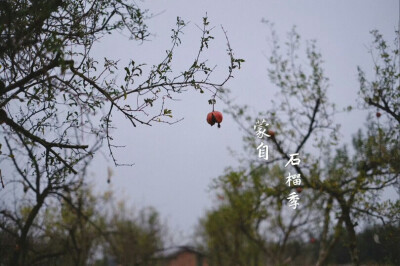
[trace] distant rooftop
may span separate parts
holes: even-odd
[[[169,258],[177,256],[179,253],[186,252],[190,252],[198,254],[203,255],[201,252],[192,247],[188,246],[175,246],[177,247],[172,247],[166,248],[155,253],[155,257],[160,258]]]

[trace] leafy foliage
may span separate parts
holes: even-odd
[[[55,201],[49,204],[46,209],[42,208],[29,231],[27,239],[29,249],[24,255],[24,260],[27,265],[85,265],[89,263],[101,265],[103,261],[115,261],[125,265],[146,264],[163,245],[164,229],[159,220],[157,212],[151,208],[141,210],[138,214],[126,207],[122,202],[117,203],[111,191],[107,191],[102,195],[94,195],[88,187],[84,186],[75,191],[71,191],[61,202]],[[9,240],[0,243],[2,254],[0,262],[9,265],[12,260],[13,250],[21,248],[14,244],[17,231],[12,224],[2,224],[3,229],[2,238]],[[20,212],[29,215],[34,205],[28,204],[21,206]],[[15,232],[15,235],[6,232]]]
[[[122,115],[134,127],[141,125],[150,126],[156,123],[174,124],[173,112],[168,106],[168,101],[191,88],[203,93],[209,90],[214,101],[219,90],[233,75],[233,71],[239,68],[243,60],[235,58],[224,30],[227,41],[227,63],[226,76],[220,81],[212,80],[211,75],[216,68],[208,66],[204,54],[213,39],[208,18],[204,16],[199,46],[188,68],[183,71],[173,70],[174,53],[182,41],[181,37],[186,24],[179,16],[176,21],[176,27],[172,30],[171,45],[161,62],[152,66],[130,59],[126,65],[121,64],[118,58],[96,58],[93,49],[103,37],[116,32],[122,32],[135,42],[143,44],[151,37],[145,22],[152,17],[147,11],[142,9],[133,1],[109,0],[51,0],[47,1],[7,0],[0,2],[0,129],[2,138],[0,142],[0,157],[1,165],[0,178],[3,190],[13,192],[15,203],[13,207],[8,197],[2,195],[1,219],[0,228],[10,234],[16,248],[10,248],[10,265],[25,265],[31,263],[35,247],[34,227],[41,227],[43,208],[53,200],[70,206],[62,208],[62,219],[56,227],[62,227],[58,233],[68,247],[72,247],[70,264],[82,265],[90,255],[93,238],[90,223],[91,212],[78,196],[76,202],[70,196],[78,192],[85,182],[86,170],[96,151],[106,142],[115,166],[124,165],[114,155],[113,151],[121,146],[114,144],[112,131],[116,126],[114,119],[116,115]],[[157,232],[152,232],[154,237],[144,240],[148,234],[138,235],[138,245],[153,243],[150,249],[160,244],[155,240]],[[117,221],[121,231],[136,230],[134,224],[127,220]],[[127,252],[119,247],[112,254],[125,261],[139,261],[130,257],[118,257],[120,252]],[[37,247],[53,244],[46,238]],[[75,215],[68,212],[79,207],[77,223]],[[153,225],[158,221],[151,215]],[[127,240],[115,238],[117,242]]]
[[[400,130],[397,118],[400,97],[398,67],[396,63],[398,56],[398,49],[389,54],[386,43],[377,31],[373,31],[375,47],[383,64],[375,63],[376,81],[369,82],[360,68],[360,94],[367,108],[377,108],[380,113],[368,118],[366,127],[353,136],[352,146],[341,141],[339,137],[339,124],[335,124],[336,107],[327,98],[328,80],[324,73],[322,56],[317,50],[315,41],[308,42],[304,54],[299,53],[300,47],[300,36],[294,28],[288,35],[288,39],[283,50],[272,26],[272,51],[268,73],[271,81],[280,89],[270,109],[261,111],[255,116],[250,115],[247,107],[234,104],[230,99],[228,90],[225,100],[231,109],[228,110],[243,130],[245,147],[251,152],[249,158],[242,159],[243,165],[240,169],[230,169],[222,176],[215,181],[214,188],[220,197],[225,199],[217,208],[206,217],[201,226],[206,241],[204,245],[210,250],[214,241],[219,241],[209,224],[217,222],[211,214],[222,212],[227,209],[235,214],[229,214],[229,226],[219,228],[230,234],[238,234],[256,246],[255,250],[262,253],[275,264],[281,265],[294,263],[299,253],[295,247],[298,243],[319,242],[318,252],[315,258],[317,265],[325,265],[331,252],[340,239],[344,238],[351,262],[357,266],[360,262],[357,241],[356,227],[364,221],[375,222],[379,220],[386,226],[398,226],[399,218],[399,200],[381,198],[387,189],[398,187],[400,175],[399,162],[400,157],[399,150]],[[253,125],[257,119],[266,119],[270,129],[275,133],[267,139],[271,153],[268,161],[255,160],[254,151],[257,145]],[[300,174],[302,182],[299,207],[295,210],[283,207],[287,201],[287,195],[296,188],[286,186],[285,179],[288,172]],[[292,153],[299,153],[301,164],[285,167]],[[234,256],[230,250],[226,250],[226,256]],[[309,64],[303,65],[304,59]],[[244,247],[242,252],[247,252]]]

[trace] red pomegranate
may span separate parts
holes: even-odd
[[[297,187],[296,190],[299,194],[300,193],[303,191],[303,188],[301,187]]]
[[[223,119],[222,113],[218,111],[212,111],[214,112],[210,112],[207,116],[207,121],[212,127],[216,122],[218,125],[219,128],[221,123]]]
[[[379,112],[377,112],[376,115],[377,118],[381,117],[381,113]]]
[[[275,136],[275,132],[271,130],[268,130],[267,133],[269,135],[273,138]]]

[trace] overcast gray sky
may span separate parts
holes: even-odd
[[[264,18],[274,23],[282,40],[295,24],[303,39],[315,39],[325,61],[326,74],[330,79],[329,97],[340,107],[355,103],[358,87],[356,66],[360,65],[370,74],[372,60],[367,48],[371,43],[370,29],[379,29],[390,43],[394,40],[394,32],[398,24],[399,10],[398,1],[391,0],[381,1],[360,0],[356,1],[289,1],[189,0],[151,0],[137,3],[157,15],[148,22],[150,31],[154,34],[149,42],[139,45],[118,34],[103,39],[96,49],[96,53],[101,59],[105,56],[154,64],[161,60],[170,44],[170,29],[174,27],[177,15],[191,22],[185,30],[185,34],[182,38],[183,44],[177,51],[177,67],[182,70],[190,66],[199,44],[201,32],[194,26],[202,24],[202,17],[207,13],[211,24],[217,26],[212,33],[216,39],[209,52],[211,65],[218,64],[221,69],[214,77],[215,81],[222,79],[227,62],[225,40],[219,24],[226,28],[235,56],[247,60],[243,67],[227,85],[232,91],[238,102],[250,105],[254,111],[266,108],[277,89],[269,82],[266,71],[268,64],[266,57],[270,52],[268,40],[271,36],[268,27],[260,21]],[[118,159],[124,162],[133,162],[136,166],[115,168],[111,161],[107,161],[99,155],[90,171],[98,189],[106,189],[107,167],[112,167],[114,172],[111,186],[132,205],[137,207],[154,206],[160,213],[163,221],[167,221],[171,232],[177,235],[178,244],[189,242],[192,231],[198,220],[216,199],[207,191],[211,181],[223,173],[225,167],[238,165],[237,161],[229,155],[228,147],[238,151],[242,150],[241,132],[232,120],[226,114],[221,128],[211,127],[206,123],[206,114],[212,110],[208,104],[209,94],[189,93],[182,95],[181,100],[170,106],[175,118],[185,118],[181,122],[172,126],[162,124],[151,127],[131,127],[124,118],[117,121],[118,130],[114,132],[117,143],[127,147],[117,153]],[[363,124],[365,114],[357,110],[350,115],[339,115],[337,121],[343,124],[342,133],[346,140]],[[219,101],[215,109],[222,110],[226,107]]]

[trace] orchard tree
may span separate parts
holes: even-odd
[[[28,240],[32,226],[39,224],[36,220],[42,208],[47,205],[51,197],[63,203],[68,197],[68,193],[76,191],[86,174],[86,169],[95,152],[106,142],[110,155],[115,165],[122,165],[112,152],[119,146],[114,143],[111,130],[115,128],[112,117],[123,115],[132,126],[150,126],[156,123],[176,123],[172,118],[172,110],[168,108],[168,102],[192,87],[200,93],[209,92],[211,100],[215,100],[219,88],[228,81],[243,60],[235,58],[227,37],[227,66],[225,78],[218,81],[210,80],[215,67],[206,65],[207,60],[203,55],[213,38],[208,18],[203,18],[198,49],[194,51],[193,60],[187,62],[188,68],[184,70],[173,69],[174,52],[181,43],[181,36],[186,24],[179,16],[176,22],[176,28],[172,30],[171,45],[158,64],[151,66],[131,59],[127,65],[121,65],[118,58],[96,58],[92,50],[104,36],[117,32],[127,34],[133,42],[145,43],[150,35],[145,21],[152,16],[133,1],[109,0],[50,0],[46,1],[28,0],[0,0],[0,129],[2,138],[0,142],[0,179],[2,186],[1,228],[15,240],[11,265],[26,265],[26,255],[33,249]],[[27,201],[31,205],[22,215],[21,208]],[[12,198],[11,189],[16,197]]]
[[[399,89],[400,83],[399,62],[399,38],[397,37],[394,43],[394,48],[389,46],[381,34],[376,29],[370,32],[374,38],[370,51],[374,64],[374,71],[375,77],[373,81],[368,81],[365,74],[359,66],[358,68],[360,85],[360,95],[365,104],[371,109],[376,108],[377,112],[376,113],[377,118],[381,117],[382,114],[386,114],[393,129],[399,129],[400,125],[400,94]],[[398,137],[394,131],[393,135]]]
[[[82,201],[74,202],[71,198],[71,194],[76,195],[83,186],[87,168],[91,160],[90,155],[82,156],[78,161],[80,168],[79,174],[65,174],[67,166],[61,166],[57,168],[51,168],[46,165],[40,165],[40,155],[36,153],[34,145],[23,142],[23,149],[13,149],[7,137],[5,141],[9,150],[9,155],[16,170],[14,181],[9,183],[14,188],[14,192],[8,187],[2,195],[2,206],[0,210],[0,229],[5,232],[11,240],[2,249],[7,250],[7,256],[2,257],[11,265],[23,265],[30,264],[38,260],[44,260],[48,257],[52,257],[51,252],[45,252],[41,255],[37,255],[44,252],[40,249],[42,242],[38,245],[34,243],[41,234],[37,235],[38,231],[43,230],[44,223],[46,217],[42,215],[51,202],[59,208],[62,203],[67,204],[76,211],[80,212],[81,217],[85,217],[82,208]],[[99,148],[98,144],[87,151],[95,152]],[[15,193],[13,197],[5,192],[8,191]],[[16,159],[23,158],[27,155],[27,161]],[[18,138],[23,139],[19,133],[16,133]],[[60,255],[57,251],[53,255]],[[84,196],[90,198],[89,194]]]
[[[229,107],[229,111],[245,133],[244,137],[245,147],[251,154],[244,168],[235,176],[241,176],[237,182],[243,187],[237,191],[230,189],[237,199],[233,202],[230,195],[228,203],[234,207],[234,202],[249,202],[244,198],[248,193],[254,198],[247,208],[253,212],[252,216],[245,216],[241,219],[257,226],[244,230],[251,241],[257,244],[274,263],[281,264],[293,262],[297,254],[291,250],[287,250],[288,245],[297,241],[309,241],[319,233],[331,242],[321,249],[325,251],[320,254],[320,261],[326,259],[327,252],[337,240],[341,227],[341,218],[336,226],[332,226],[332,218],[330,214],[333,199],[318,189],[315,193],[311,193],[300,169],[306,169],[314,174],[312,157],[310,152],[305,150],[313,145],[306,145],[312,132],[320,133],[312,139],[315,149],[328,150],[329,145],[333,141],[327,141],[325,134],[330,134],[335,141],[338,127],[332,124],[333,106],[328,101],[326,94],[328,80],[323,73],[321,56],[318,52],[314,42],[309,43],[305,54],[310,66],[300,66],[296,64],[300,42],[300,37],[294,29],[289,34],[286,56],[290,58],[286,60],[280,53],[280,48],[277,37],[273,30],[273,50],[270,62],[272,66],[269,71],[271,80],[281,88],[278,99],[282,99],[281,103],[273,102],[274,109],[256,114],[259,121],[265,118],[270,125],[266,130],[270,135],[269,142],[277,145],[270,148],[268,162],[258,159],[254,152],[259,144],[253,127],[257,120],[247,112],[247,106],[236,105],[230,101],[228,90],[225,100]],[[289,160],[292,153],[299,153],[304,168],[298,168],[303,182],[300,188],[305,190],[300,194],[302,207],[296,210],[291,210],[286,206],[288,195],[297,189],[286,185],[286,176],[290,173],[298,172],[296,168],[284,167]],[[234,175],[234,170],[217,180],[216,190],[222,190],[226,195],[227,188],[236,186],[230,177]],[[325,207],[329,210],[327,215],[322,211]],[[334,238],[328,238],[334,229]],[[321,223],[327,225],[321,227]]]
[[[102,244],[102,248],[106,257],[113,258],[121,265],[153,265],[156,258],[156,253],[163,249],[166,231],[160,220],[159,214],[152,208],[143,209],[137,214],[130,210],[121,202],[119,202],[117,208],[107,219],[107,234],[106,241]]]
[[[219,204],[202,219],[198,227],[199,245],[208,251],[209,257],[215,265],[222,265],[229,258],[241,265],[263,265],[267,264],[282,265],[297,263],[311,263],[311,260],[296,260],[301,254],[300,249],[296,247],[296,242],[310,239],[313,228],[308,223],[313,219],[317,219],[321,206],[316,204],[320,202],[319,198],[308,199],[311,195],[302,193],[302,207],[290,212],[283,203],[290,190],[285,183],[284,176],[284,169],[277,167],[269,169],[262,167],[251,168],[249,169],[228,169],[226,173],[214,181]],[[265,175],[271,177],[266,180]],[[304,204],[313,204],[310,207]]]
[[[106,261],[112,260],[125,265],[146,264],[153,258],[155,252],[163,248],[163,241],[165,230],[158,217],[158,213],[153,208],[148,208],[135,212],[129,208],[121,201],[116,201],[113,191],[109,190],[101,194],[94,194],[89,186],[81,182],[80,186],[75,190],[63,194],[60,200],[47,200],[46,208],[41,209],[31,227],[27,240],[29,249],[22,255],[25,265],[85,265],[89,264],[100,265]],[[0,263],[6,265],[13,265],[13,251],[17,248],[14,242],[14,236],[9,232],[17,232],[18,228],[14,228],[12,223],[2,223],[2,228],[6,228],[1,235],[0,248],[1,252]],[[20,208],[21,215],[28,215],[33,205],[26,201]]]
[[[268,161],[248,159],[245,168],[248,169],[242,179],[251,191],[261,191],[256,202],[263,207],[257,209],[255,217],[264,217],[264,223],[274,225],[274,216],[264,215],[271,210],[279,210],[279,205],[287,203],[288,190],[283,190],[273,181],[279,178],[283,179],[287,177],[271,170],[278,168],[301,175],[303,190],[299,208],[304,212],[308,212],[310,208],[318,208],[304,221],[307,227],[313,230],[314,240],[319,242],[318,266],[326,263],[330,252],[341,236],[346,232],[346,240],[352,263],[359,266],[356,231],[355,227],[365,219],[376,221],[377,218],[385,224],[398,224],[399,201],[383,200],[381,196],[385,189],[398,186],[399,172],[399,125],[397,120],[399,112],[399,83],[398,48],[389,53],[386,43],[378,32],[373,32],[375,47],[382,64],[375,60],[376,81],[368,82],[363,72],[359,69],[361,86],[360,93],[367,106],[373,107],[375,112],[366,122],[366,128],[354,135],[352,150],[339,139],[339,126],[335,121],[336,107],[327,98],[328,80],[323,71],[321,54],[317,50],[314,41],[308,42],[305,55],[299,54],[300,36],[293,29],[285,45],[286,49],[283,53],[276,34],[273,30],[273,47],[268,74],[271,80],[280,90],[271,109],[258,113],[256,117],[250,115],[245,106],[236,105],[231,102],[228,95],[226,101],[234,118],[245,132],[244,138],[246,145],[252,152],[251,158],[257,159],[254,152],[256,148],[254,125],[256,121],[264,118],[268,121],[271,138],[267,138],[270,148],[270,157]],[[256,228],[252,231],[259,239],[254,242],[264,245],[270,232],[277,231],[279,227],[275,226],[265,233]],[[261,186],[254,186],[254,173],[253,169],[264,169]],[[284,168],[293,153],[298,153],[302,163]],[[217,180],[219,190],[232,186],[232,181],[226,178]],[[279,217],[288,222],[293,219],[298,222],[295,211],[287,209],[288,215]],[[239,202],[246,202],[245,194],[236,193]],[[309,66],[297,63],[305,57],[309,60]],[[295,229],[289,235],[296,236]],[[229,205],[234,206],[230,199]]]
[[[333,198],[333,208],[328,203],[337,221],[336,226],[340,226],[342,222],[346,230],[351,258],[353,264],[359,264],[355,227],[364,218],[373,216],[378,217],[384,222],[398,222],[398,201],[387,200],[383,201],[380,197],[385,189],[396,186],[400,172],[397,162],[399,158],[399,135],[400,131],[398,126],[391,126],[397,119],[393,116],[379,122],[379,114],[367,121],[367,129],[353,136],[353,155],[350,155],[349,149],[345,143],[338,143],[337,128],[332,127],[334,119],[334,105],[330,114],[328,110],[328,100],[324,92],[327,85],[324,81],[320,55],[311,50],[307,52],[313,72],[313,81],[304,83],[304,75],[300,66],[296,66],[292,63],[296,58],[295,54],[289,49],[289,59],[284,59],[274,54],[271,58],[271,64],[276,67],[270,70],[269,74],[273,82],[287,95],[281,106],[286,106],[290,122],[284,128],[281,119],[275,120],[273,114],[271,124],[275,124],[283,129],[278,131],[278,136],[283,133],[282,137],[286,139],[292,137],[293,143],[297,144],[294,152],[299,153],[305,157],[305,164],[294,167],[297,173],[301,175],[306,187],[316,191],[323,191],[327,196]],[[375,68],[384,73],[381,84],[379,100],[386,106],[388,114],[398,113],[399,102],[397,78],[399,71],[395,61],[390,64],[387,58],[388,54],[380,52],[380,57],[384,59],[385,65]],[[273,138],[272,143],[281,156],[288,161],[291,149],[286,140]],[[322,153],[319,158],[311,155],[306,145],[312,139],[317,140],[316,147]],[[365,83],[361,82],[361,94],[368,94]],[[292,104],[296,98],[300,100],[300,104],[294,109]],[[382,47],[382,39],[376,38],[374,43]],[[328,129],[329,135],[323,134],[322,129]],[[391,56],[397,57],[397,48]],[[299,47],[295,41],[291,47]],[[380,214],[374,214],[371,210],[375,210]],[[369,98],[367,104],[372,104]],[[300,38],[295,34],[295,39]],[[335,143],[337,148],[333,150]],[[378,99],[374,98],[372,103]]]
[[[59,200],[48,200],[47,208],[42,208],[30,231],[29,240],[30,247],[28,251],[25,255],[24,262],[30,265],[54,264],[61,265],[86,265],[90,259],[93,259],[98,248],[104,240],[107,228],[105,227],[106,221],[105,213],[101,212],[111,204],[109,197],[105,198],[100,195],[94,195],[89,187],[81,182],[80,186],[76,189],[72,191],[64,192]],[[28,204],[21,208],[30,208]]]
[[[259,265],[266,259],[264,252],[259,246],[248,239],[242,228],[247,225],[241,223],[241,212],[239,212],[232,206],[226,204],[214,210],[207,212],[206,216],[201,220],[196,233],[199,238],[198,241],[199,248],[207,253],[207,261],[212,265]]]
[[[172,30],[172,45],[166,52],[166,57],[158,64],[148,68],[144,63],[132,60],[121,69],[124,74],[123,81],[117,78],[121,67],[118,59],[106,58],[101,62],[92,54],[92,49],[104,35],[119,31],[129,34],[131,39],[142,42],[150,36],[145,21],[148,16],[134,2],[115,0],[103,0],[99,1],[85,0],[73,1],[65,0],[31,1],[1,1],[0,26],[1,37],[0,46],[0,122],[2,126],[2,133],[10,140],[11,147],[21,146],[23,142],[40,147],[43,164],[53,167],[64,165],[68,172],[77,173],[77,159],[88,153],[89,141],[106,139],[114,164],[119,165],[111,150],[117,146],[113,144],[110,130],[113,125],[111,119],[114,112],[119,112],[135,127],[139,125],[151,125],[156,122],[173,123],[171,112],[167,107],[167,101],[191,87],[200,92],[211,91],[214,99],[219,88],[231,78],[234,69],[240,67],[241,59],[235,59],[228,41],[228,67],[226,77],[217,83],[209,79],[216,67],[209,67],[202,55],[213,38],[207,17],[203,17],[203,24],[199,47],[192,61],[188,62],[189,68],[183,71],[175,71],[172,67],[174,51],[181,43],[182,30],[187,24],[178,16],[176,28]],[[3,146],[2,153],[7,152]],[[17,137],[20,133],[22,140]]]

